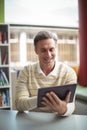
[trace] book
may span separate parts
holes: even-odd
[[[2,32],[0,32],[0,43],[2,43]]]
[[[2,106],[7,106],[6,100],[6,96],[5,91],[2,91]]]
[[[9,101],[10,98],[9,93],[9,89],[4,90],[0,91],[0,106],[4,106],[2,107],[6,106],[9,106],[10,104],[10,99]]]
[[[7,64],[8,60],[8,53],[5,53],[4,57],[2,61],[2,64]]]
[[[1,85],[7,84],[5,85],[9,84],[9,82],[5,73],[1,68],[0,71],[0,80],[1,80],[3,84]]]
[[[2,105],[2,94],[0,90],[0,108]]]
[[[0,86],[4,86],[5,82],[4,84],[4,78],[0,70]]]
[[[9,89],[6,89],[5,93],[6,95],[6,103],[8,107],[10,104],[10,100]]]
[[[43,106],[45,105],[41,104],[42,100],[43,97],[47,95],[46,94],[47,92],[51,92],[51,91],[55,92],[56,95],[62,100],[64,100],[66,96],[66,95],[70,90],[71,92],[70,101],[68,102],[72,102],[73,100],[76,88],[76,85],[78,84],[69,84],[67,85],[57,86],[49,87],[39,88],[38,91],[37,104],[38,107],[45,107]]]
[[[2,60],[1,51],[1,47],[0,49],[0,65],[2,64]]]
[[[8,43],[8,33],[7,32],[3,32],[2,39],[2,43],[4,44]]]

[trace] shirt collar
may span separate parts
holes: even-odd
[[[57,61],[55,61],[55,67],[54,68],[48,75],[52,76],[56,76],[58,73],[58,66],[59,66]],[[44,75],[44,74],[40,67],[40,63],[38,61],[38,64],[37,69],[39,73]]]

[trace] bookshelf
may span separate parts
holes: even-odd
[[[10,51],[9,36],[9,25],[5,24],[0,24],[0,109],[11,109],[11,81],[10,66],[10,53],[9,55]]]

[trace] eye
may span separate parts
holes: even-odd
[[[51,47],[50,52],[52,52],[56,49],[52,48]]]
[[[46,52],[46,49],[42,48],[41,51],[42,52]]]

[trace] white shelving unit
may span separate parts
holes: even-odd
[[[31,26],[27,26],[27,27],[23,25],[24,26],[20,25],[16,26],[17,25],[11,25],[10,28],[10,39],[11,55],[11,61],[12,65],[16,66],[18,65],[19,67],[21,63],[22,64],[21,58],[22,59],[24,63],[32,62],[37,61],[37,56],[34,51],[33,40],[34,37],[37,32],[43,30],[50,31],[56,33],[58,37],[58,45],[57,43],[58,47],[57,46],[58,55],[57,53],[58,60],[66,63],[71,66],[77,66],[79,63],[79,52],[78,35],[78,28],[72,28],[64,27],[66,28],[58,27],[46,27],[40,26],[42,27],[36,26],[37,27],[32,26],[31,28]],[[24,34],[25,36],[26,37],[24,43],[23,41],[22,39],[23,45],[20,41],[22,40],[19,40],[25,37],[21,34]],[[24,50],[21,51],[22,48],[27,50],[25,51],[26,50],[22,51]],[[25,58],[27,60],[24,62]],[[22,53],[25,52],[27,53]],[[24,60],[23,58],[24,56]]]
[[[10,50],[9,37],[9,33],[10,35],[9,30],[9,25],[5,24],[0,24],[0,109],[11,109],[11,80],[10,65],[10,52],[9,48]]]

